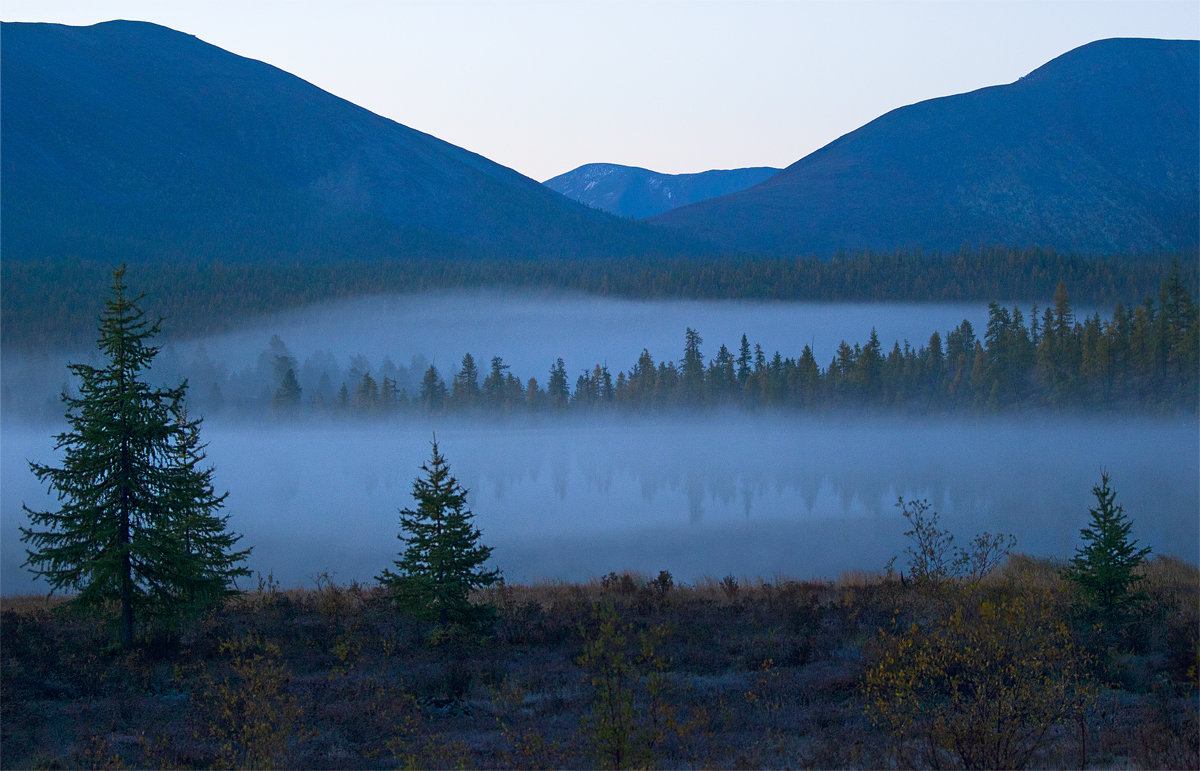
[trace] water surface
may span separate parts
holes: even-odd
[[[980,531],[1013,533],[1021,552],[1064,559],[1072,554],[1095,500],[1090,491],[1105,468],[1142,544],[1195,563],[1200,549],[1200,439],[1194,420],[1057,418],[918,421],[891,419],[710,415],[656,421],[634,420],[474,424],[421,420],[372,425],[324,424],[295,427],[209,422],[203,427],[219,490],[229,490],[230,525],[255,547],[249,567],[289,585],[312,585],[315,576],[328,571],[339,581],[369,581],[397,557],[398,508],[411,505],[411,486],[435,433],[453,471],[470,491],[469,501],[497,564],[511,581],[588,579],[611,571],[670,572],[685,582],[708,576],[832,578],[851,570],[876,571],[905,550],[904,523],[894,506],[898,497],[929,499],[961,544]],[[52,441],[46,429],[6,425],[0,440],[1,590],[7,594],[39,589],[22,569],[21,504],[54,505],[22,463],[27,458],[53,463]]]

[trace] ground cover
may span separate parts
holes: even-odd
[[[1145,566],[1144,602],[1134,621],[1117,631],[1083,621],[1073,609],[1076,599],[1056,564],[1015,554],[983,580],[921,580],[895,573],[820,581],[747,581],[731,577],[680,586],[665,572],[656,577],[615,574],[584,584],[500,585],[473,597],[498,609],[487,634],[443,634],[399,611],[379,586],[339,585],[322,575],[308,588],[282,589],[270,579],[178,630],[150,629],[147,644],[123,653],[102,617],[69,613],[58,598],[8,597],[0,601],[0,762],[5,768],[124,767],[797,767],[957,766],[999,756],[1031,767],[1200,767],[1197,676],[1200,571],[1178,560],[1156,557]],[[1020,693],[1040,693],[1039,710],[991,711],[995,730],[962,731],[937,715]],[[947,685],[931,693],[902,686],[936,677]],[[912,703],[879,698],[881,682]],[[980,755],[1005,741],[1015,755]],[[949,664],[939,664],[938,651],[956,651]],[[1051,651],[1053,668],[1032,660]]]

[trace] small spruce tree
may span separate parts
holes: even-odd
[[[435,439],[432,445],[432,458],[421,467],[424,474],[413,482],[413,496],[417,504],[416,509],[406,508],[400,511],[401,533],[397,536],[405,545],[403,552],[395,562],[397,572],[385,569],[378,579],[389,590],[400,605],[419,618],[436,621],[441,629],[456,628],[471,629],[490,616],[490,608],[470,604],[469,592],[472,588],[490,586],[500,580],[500,571],[483,568],[493,549],[480,544],[481,532],[473,525],[473,515],[466,505],[467,492],[452,475]]]
[[[1120,505],[1115,503],[1115,492],[1109,486],[1109,474],[1102,472],[1101,483],[1092,490],[1098,505],[1090,510],[1091,524],[1080,531],[1083,543],[1067,566],[1065,577],[1080,589],[1088,609],[1098,615],[1101,620],[1119,626],[1140,597],[1134,590],[1140,578],[1136,571],[1150,551],[1148,547],[1139,548],[1136,540],[1130,538],[1131,523]]]

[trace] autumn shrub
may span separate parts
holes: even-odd
[[[1019,596],[957,609],[941,622],[883,632],[862,683],[869,718],[892,735],[899,761],[935,767],[992,768],[1024,768],[1052,739],[1056,725],[1081,719],[1093,689],[1082,669],[1081,655],[1053,605],[1035,596]]]
[[[588,674],[588,681],[593,690],[592,707],[581,726],[592,745],[598,766],[609,768],[623,768],[650,764],[670,729],[675,726],[673,711],[667,699],[666,661],[657,651],[668,634],[667,626],[657,626],[643,631],[635,637],[632,625],[622,623],[611,603],[596,607],[590,624],[583,629],[584,651],[577,662]]]
[[[1191,691],[1200,690],[1200,569],[1177,558],[1158,555],[1146,562],[1143,567],[1143,590],[1147,599],[1141,625],[1149,654],[1160,656],[1165,673],[1169,679]]]
[[[222,768],[269,768],[287,765],[288,746],[299,738],[300,709],[297,698],[288,691],[292,676],[281,660],[279,647],[260,638],[250,637],[221,643],[221,653],[228,658],[228,672],[219,680],[207,672],[199,679],[194,694],[196,709],[196,737],[216,747],[211,766]]]
[[[547,739],[538,725],[537,716],[529,703],[533,695],[528,684],[513,677],[506,676],[489,688],[493,713],[505,745],[501,755],[505,767],[527,769],[550,769],[564,767],[564,747],[557,739]]]

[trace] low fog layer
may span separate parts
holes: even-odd
[[[1200,545],[1200,437],[1194,420],[1035,418],[919,422],[895,419],[726,416],[647,421],[569,421],[480,425],[443,421],[293,427],[209,421],[203,426],[219,490],[229,490],[230,525],[255,547],[249,567],[288,586],[313,584],[314,577],[327,571],[337,582],[370,581],[396,557],[399,508],[411,504],[411,486],[435,433],[453,471],[470,491],[469,500],[497,563],[510,581],[577,580],[628,569],[652,575],[665,568],[685,582],[708,577],[835,577],[848,570],[878,571],[895,555],[903,567],[906,524],[894,507],[897,497],[929,499],[962,545],[979,531],[1013,533],[1020,552],[1065,559],[1075,551],[1102,468],[1110,473],[1119,501],[1134,521],[1134,536],[1154,551],[1196,561]],[[1,591],[6,594],[46,590],[19,566],[25,556],[17,528],[26,521],[20,505],[54,506],[24,461],[56,462],[52,439],[47,429],[7,424],[0,438]]]
[[[328,403],[344,382],[352,393],[364,373],[389,377],[411,396],[416,394],[424,369],[432,362],[448,383],[468,352],[485,374],[492,357],[499,356],[523,382],[534,376],[544,388],[549,370],[557,357],[564,359],[569,382],[598,363],[615,372],[631,368],[645,347],[657,361],[677,361],[682,357],[685,329],[692,328],[704,338],[701,349],[706,361],[713,359],[722,344],[736,354],[743,333],[769,356],[776,351],[795,358],[809,344],[820,367],[828,366],[840,341],[865,343],[874,327],[886,353],[896,341],[922,346],[936,330],[944,339],[948,331],[968,319],[981,339],[988,319],[986,303],[922,304],[786,303],[739,301],[637,301],[568,294],[478,290],[358,299],[266,317],[238,332],[195,340],[173,339],[170,319],[165,319],[155,377],[172,385],[185,376],[191,382],[190,400],[196,409],[209,416],[244,405],[265,405],[280,384],[274,363],[278,355],[292,356],[305,400],[320,397]],[[63,413],[56,394],[70,384],[65,365],[71,361],[94,362],[95,351],[47,353],[35,358],[6,356],[0,374],[4,415],[58,421]],[[1077,319],[1095,310],[1079,308]],[[1019,304],[1030,317],[1031,302]]]

